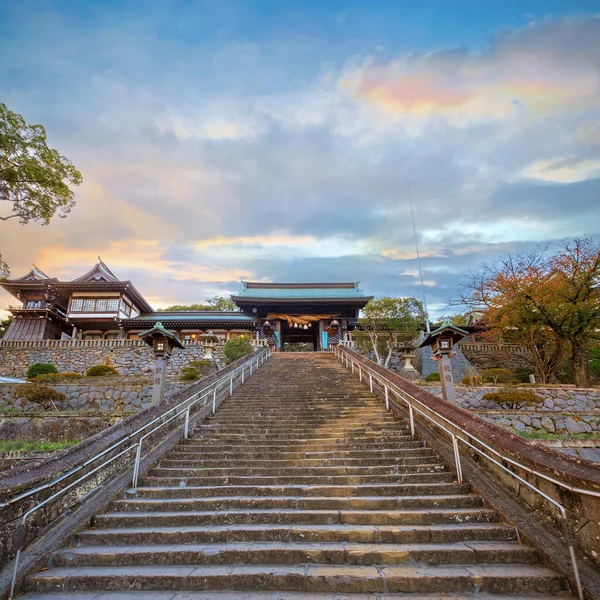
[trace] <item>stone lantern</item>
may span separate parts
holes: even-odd
[[[155,365],[153,381],[152,402],[153,405],[159,404],[163,400],[167,362],[175,348],[183,349],[184,347],[178,338],[175,332],[165,329],[161,322],[157,322],[155,326],[139,335],[142,340],[152,347],[155,358]]]
[[[412,359],[415,357],[414,352],[415,346],[410,344],[399,344],[398,349],[400,353],[403,364],[401,371],[402,376],[409,380],[413,380],[417,378],[418,374],[417,370],[412,363]]]
[[[455,354],[452,347],[460,340],[470,333],[453,325],[444,325],[430,333],[428,337],[420,344],[420,347],[431,346],[433,356],[432,359],[438,361],[438,365],[443,397],[445,401],[456,404],[456,394],[453,381],[452,370],[450,360]]]
[[[203,347],[205,353],[204,358],[208,360],[214,360],[213,352],[214,348],[219,342],[219,337],[210,331],[208,333],[199,335],[200,342]]]

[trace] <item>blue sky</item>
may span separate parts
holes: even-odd
[[[154,306],[201,301],[212,295],[235,292],[241,280],[360,280],[368,293],[420,296],[405,180],[409,179],[416,211],[429,305],[436,316],[446,312],[465,273],[496,257],[569,236],[600,234],[600,5],[596,2],[566,2],[252,1],[5,1],[0,8],[0,99],[31,122],[45,124],[50,143],[70,158],[83,173],[84,183],[77,191],[77,206],[69,217],[46,226],[0,223],[0,249],[17,277],[34,262],[50,275],[68,279],[86,271],[99,254],[121,278],[132,279]]]

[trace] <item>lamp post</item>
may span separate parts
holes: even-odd
[[[428,337],[419,345],[422,347],[431,346],[433,356],[432,359],[438,361],[438,366],[442,388],[442,392],[444,400],[456,405],[456,392],[454,386],[451,363],[450,360],[456,354],[453,349],[453,345],[469,333],[453,325],[445,325],[430,333]]]
[[[139,337],[145,342],[152,347],[155,358],[155,366],[153,380],[152,401],[152,405],[156,405],[163,401],[167,361],[175,348],[185,349],[183,345],[179,340],[175,333],[164,328],[164,326],[159,321],[154,327],[147,331],[139,334]]]

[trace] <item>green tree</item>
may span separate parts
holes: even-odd
[[[14,217],[24,224],[30,221],[39,221],[43,224],[48,224],[51,218],[58,212],[60,217],[66,216],[74,205],[74,193],[70,186],[80,185],[82,181],[81,174],[68,159],[47,145],[45,128],[41,125],[28,125],[22,116],[9,110],[5,104],[0,103],[0,200],[11,205],[9,214],[0,216],[0,220],[6,221]]]
[[[4,262],[2,258],[2,254],[0,252],[0,280],[8,278],[10,272],[7,263]]]
[[[249,339],[244,337],[239,337],[237,338],[233,338],[227,341],[224,346],[224,358],[226,364],[230,364],[253,352],[253,348]]]
[[[13,318],[12,315],[10,315],[3,319],[0,319],[0,338],[4,337],[5,334]]]
[[[358,334],[359,342],[366,342],[369,350],[374,353],[377,363],[387,368],[396,343],[410,343],[416,337],[426,318],[422,303],[414,298],[405,298],[383,297],[371,300],[364,308],[360,320],[362,331]]]
[[[568,359],[574,375],[576,385],[587,388],[590,384],[588,351],[597,339],[600,325],[600,245],[588,238],[578,238],[563,243],[554,253],[544,250],[507,258],[494,265],[486,265],[465,282],[462,301],[476,308],[485,308],[485,313],[479,324],[501,337],[510,336],[513,340],[526,342],[531,335],[544,354],[544,359],[551,364],[564,352]]]
[[[173,305],[163,309],[158,309],[159,312],[186,312],[209,311],[217,311],[221,312],[238,311],[237,307],[232,299],[218,296],[207,299],[205,304],[177,305]]]

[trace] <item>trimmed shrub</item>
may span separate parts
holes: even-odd
[[[518,383],[518,380],[513,372],[507,369],[499,368],[492,368],[490,369],[482,370],[480,374],[484,382],[489,383],[497,384]]]
[[[252,354],[253,350],[249,338],[234,338],[227,341],[224,346],[224,358],[226,364],[230,364],[247,355]]]
[[[429,374],[425,377],[425,381],[430,382],[440,382],[440,374],[435,372]]]
[[[30,365],[27,371],[27,378],[30,379],[36,378],[37,376],[42,375],[58,373],[58,370],[55,365],[47,363],[37,363]]]
[[[66,395],[46,386],[34,384],[24,385],[18,387],[18,396],[22,398],[24,402],[30,402],[38,405],[45,410],[54,409],[58,412],[58,405],[66,401]]]
[[[535,407],[539,405],[543,402],[543,398],[535,394],[530,390],[517,387],[508,387],[497,391],[484,394],[483,400],[495,403],[504,409],[517,410]]]
[[[475,387],[482,385],[483,381],[483,377],[477,374],[471,373],[462,378],[461,383],[467,386]]]
[[[103,376],[114,376],[119,374],[116,368],[108,365],[96,365],[87,369],[85,375],[90,377]]]
[[[189,367],[197,371],[200,377],[204,376],[208,373],[212,365],[212,361],[204,359],[205,360],[201,360],[193,361],[189,363]],[[181,370],[184,371],[184,369]]]
[[[191,362],[190,361],[189,366],[195,369],[200,371],[203,368],[208,367],[212,364],[210,360],[204,359],[205,360],[200,360]]]
[[[54,384],[65,382],[69,382],[84,378],[84,376],[76,372],[62,372],[60,373],[53,373],[35,376],[35,381],[38,382]]]
[[[200,372],[196,369],[192,367],[186,367],[182,369],[182,374],[180,377],[180,381],[195,381],[200,379]]]

